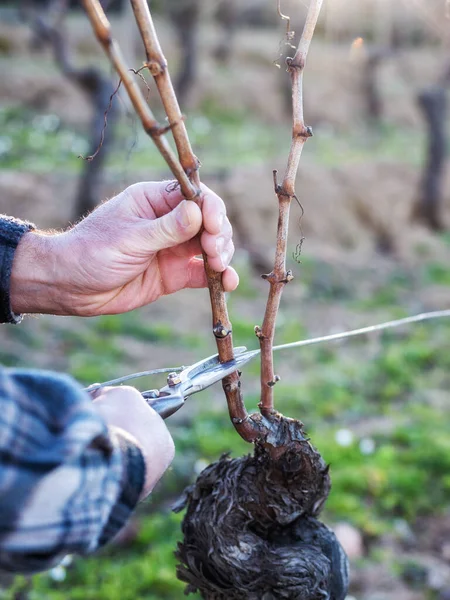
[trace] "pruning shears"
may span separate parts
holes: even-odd
[[[159,389],[141,392],[148,403],[164,419],[172,415],[182,407],[188,397],[204,390],[236,371],[260,353],[260,350],[248,351],[246,347],[239,347],[234,349],[235,357],[232,361],[221,363],[217,354],[202,360],[186,368],[178,373],[169,373],[167,380],[167,385]]]
[[[233,349],[235,356],[233,360],[225,363],[220,363],[218,353],[185,368],[180,372],[173,372],[168,374],[166,385],[159,389],[154,389],[142,392],[142,395],[150,406],[164,419],[168,418],[182,407],[188,397],[206,389],[239,369],[260,353],[260,349],[250,351],[244,346]],[[92,392],[111,383],[106,382],[101,384],[94,384],[85,389],[89,392]]]
[[[260,349],[248,351],[246,347],[235,347],[234,352],[234,359],[226,363],[220,363],[218,355],[216,354],[178,371],[169,373],[166,385],[159,389],[155,389],[142,392],[143,396],[151,407],[164,419],[178,411],[184,404],[188,397],[209,387],[239,369],[260,353]],[[437,318],[450,317],[450,309],[428,312],[348,331],[326,335],[275,346],[271,350],[280,350],[308,346],[319,343],[335,341],[383,330]],[[89,392],[93,392],[100,388],[140,377],[163,372],[167,373],[169,369],[158,369],[151,371],[137,373],[106,382],[93,384],[85,390]]]

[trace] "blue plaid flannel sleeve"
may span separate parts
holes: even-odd
[[[49,372],[6,369],[0,368],[0,569],[25,573],[34,572],[52,567],[67,553],[87,554],[107,543],[123,526],[136,505],[144,483],[145,465],[139,448],[121,430],[108,428],[95,410],[88,395],[70,377]]]

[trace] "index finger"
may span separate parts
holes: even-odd
[[[125,194],[128,200],[128,205],[135,214],[140,217],[150,219],[159,218],[170,212],[184,199],[177,181],[162,181],[158,182],[142,182],[132,185],[125,190]]]
[[[222,233],[224,228],[229,230],[229,226],[226,220],[226,208],[222,199],[212,190],[202,182],[201,186],[201,196],[198,201],[202,211],[204,229],[209,233],[215,235]],[[179,187],[176,181],[170,181],[168,182],[162,182],[157,192],[152,199],[152,206],[155,211],[157,217],[173,209],[183,198]]]
[[[158,218],[170,212],[184,199],[177,181],[170,181],[152,182],[141,182],[128,187],[125,191],[132,209],[142,218]],[[221,232],[226,214],[226,210],[224,202],[218,195],[205,185],[201,183],[201,196],[198,200],[198,204],[202,208],[204,228],[210,233],[215,235]]]

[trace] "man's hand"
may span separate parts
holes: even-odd
[[[11,307],[15,313],[36,312],[66,315],[91,316],[126,312],[155,301],[161,296],[186,288],[206,287],[203,260],[196,257],[204,250],[213,269],[223,273],[223,284],[226,291],[233,291],[238,285],[238,274],[228,266],[234,252],[231,228],[223,201],[206,186],[202,186],[203,195],[200,209],[194,202],[183,200],[181,193],[171,182],[137,183],[102,205],[72,229],[61,234],[49,235],[38,232],[31,232],[24,235],[16,251],[11,277]],[[195,237],[203,224],[201,240]]]
[[[174,444],[170,434],[163,420],[146,402],[140,393],[134,388],[126,386],[102,388],[91,394],[94,399],[94,406],[109,426],[117,427],[132,437],[134,442],[138,445],[143,455],[146,467],[146,474],[144,486],[141,495],[141,500],[147,496],[152,490],[172,461],[174,456]]]

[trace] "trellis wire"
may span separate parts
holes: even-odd
[[[285,344],[274,346],[273,350],[281,350],[312,345],[320,343],[340,340],[384,330],[414,323],[440,318],[450,317],[450,309],[426,312],[399,319],[389,321],[348,331],[331,334]],[[179,367],[161,368],[131,374],[101,383],[92,385],[87,388],[90,392],[106,386],[117,385],[133,379],[160,374],[182,371],[185,367],[180,365]],[[253,350],[255,356],[260,353],[260,350]]]

